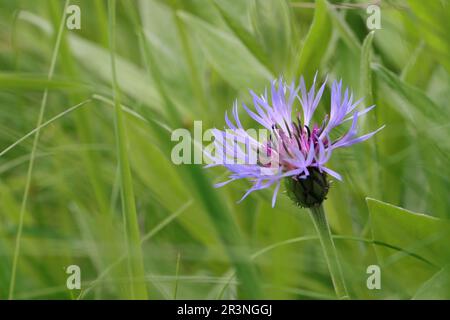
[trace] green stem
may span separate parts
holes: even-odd
[[[334,244],[328,222],[327,221],[323,205],[318,206],[310,208],[310,213],[315,227],[319,237],[320,241],[328,267],[333,284],[336,294],[339,299],[347,299],[349,298],[345,284],[344,280],[341,266],[339,260],[336,248]]]

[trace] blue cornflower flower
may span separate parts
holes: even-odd
[[[241,199],[245,199],[251,192],[275,186],[271,206],[275,204],[281,181],[285,180],[288,194],[299,206],[308,207],[320,205],[325,198],[329,187],[327,174],[341,181],[340,175],[328,167],[327,163],[335,149],[349,146],[367,140],[384,127],[364,135],[357,137],[357,124],[359,117],[373,109],[374,105],[359,111],[355,110],[362,100],[353,101],[353,95],[347,87],[343,94],[342,81],[334,81],[331,86],[331,103],[329,115],[326,115],[321,124],[312,123],[312,119],[322,97],[327,82],[327,78],[316,92],[316,74],[312,86],[308,91],[302,76],[298,87],[294,82],[288,86],[281,78],[272,82],[270,100],[266,91],[262,96],[250,91],[255,111],[242,104],[248,115],[265,128],[269,136],[261,141],[244,129],[239,118],[237,101],[234,105],[232,111],[234,122],[225,113],[225,121],[228,127],[224,130],[213,129],[215,155],[205,152],[212,161],[207,167],[220,165],[225,167],[231,172],[229,180],[215,185],[220,187],[232,181],[245,178],[254,183]],[[352,121],[349,130],[342,136],[334,140],[329,139],[331,131],[346,121]],[[300,103],[302,112],[294,112],[293,105],[297,99]]]

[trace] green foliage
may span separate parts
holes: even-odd
[[[388,286],[385,290],[392,290],[391,295],[402,297],[411,297],[423,283],[448,262],[450,257],[450,251],[445,245],[450,239],[450,222],[425,215],[416,213],[372,199],[368,199],[372,234],[375,241],[380,241],[402,249],[407,252],[393,252],[390,248],[376,247],[377,256],[381,265],[385,279]]]

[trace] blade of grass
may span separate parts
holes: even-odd
[[[151,43],[145,40],[145,36],[141,28],[140,30],[139,28],[138,33],[139,42],[142,53],[144,56],[144,60],[146,68],[150,71],[153,79],[154,79],[156,88],[157,88],[161,96],[167,111],[166,115],[169,120],[168,123],[175,124],[182,123],[182,120],[177,108],[170,98],[168,94],[163,85],[161,74],[154,59],[152,51]]]
[[[150,239],[158,233],[169,224],[189,207],[194,203],[190,200],[180,208],[172,214],[159,223],[144,236],[141,240],[141,245]],[[106,268],[100,275],[87,286],[87,288],[82,291],[77,299],[81,299],[99,283],[108,275],[111,270],[112,270],[121,263],[127,258],[126,253],[120,257],[113,263]]]
[[[57,120],[83,106],[92,101],[89,99],[87,100],[81,102],[81,103],[77,104],[58,114],[47,121],[42,123],[35,128],[7,147],[0,152],[0,157],[4,156],[5,154],[25,140],[34,134],[38,133],[41,129],[51,124]]]
[[[372,56],[372,44],[375,32],[374,30],[368,34],[364,40],[362,47],[360,70],[360,89],[364,98],[365,105],[370,105],[373,103],[372,80],[372,74],[370,65]]]
[[[255,47],[251,49],[245,41],[244,43],[258,59],[270,69],[273,73],[277,74],[281,72],[284,73],[286,67],[289,63],[287,62],[291,56],[292,32],[292,25],[290,7],[287,0],[274,1],[254,0],[249,2],[247,13],[250,21],[253,32],[253,37],[261,49]]]
[[[375,31],[371,31],[366,37],[363,42],[361,50],[360,73],[360,89],[361,95],[364,99],[365,106],[370,106],[374,103],[373,90],[373,84],[371,64],[372,56],[372,44],[375,33]],[[365,144],[365,148],[369,151],[363,155],[365,156],[364,164],[369,166],[368,171],[372,173],[369,176],[371,181],[368,184],[372,186],[371,191],[376,196],[380,196],[379,190],[381,189],[380,184],[379,175],[377,174],[379,159],[377,144],[378,135],[375,135],[368,144]],[[373,109],[373,116],[378,127],[378,116],[377,118],[378,108]],[[362,127],[365,129],[368,117],[363,117]]]
[[[263,87],[274,78],[273,74],[265,67],[233,33],[227,32],[191,14],[184,11],[177,11],[177,14],[184,23],[195,35],[206,58],[209,63],[217,72],[220,76],[232,86],[239,90],[250,87]]]
[[[107,42],[109,41],[108,36],[108,28],[107,30],[108,21],[107,17],[105,13],[104,2],[103,0],[94,0],[95,4],[95,10],[96,24],[99,29],[99,32],[97,32],[98,39],[101,44],[105,47],[107,48],[109,43]]]
[[[2,89],[23,90],[62,89],[78,89],[83,86],[78,83],[72,82],[65,79],[49,79],[40,75],[31,73],[20,73],[0,72],[0,86]]]
[[[96,207],[92,214],[96,216],[95,224],[96,238],[111,244],[111,249],[107,251],[103,250],[97,250],[98,254],[95,254],[96,267],[101,270],[107,265],[114,261],[115,257],[121,254],[123,250],[120,241],[117,241],[114,226],[116,222],[115,208],[111,207],[108,197],[108,188],[102,175],[103,169],[99,152],[92,152],[92,150],[84,149],[79,154],[81,161],[80,165],[84,166],[83,171],[88,179],[92,193],[92,199]],[[95,115],[91,109],[84,108],[74,115],[74,121],[77,135],[81,144],[90,144],[95,141],[94,128]],[[70,37],[65,33],[62,40],[60,52],[62,64],[60,66],[62,71],[69,79],[81,79],[80,71],[76,63],[76,59],[70,47]],[[95,0],[95,9],[97,13],[99,30],[98,34],[101,39],[101,43],[104,47],[108,47],[108,24],[102,2]],[[112,281],[115,278],[125,278],[127,274],[127,270],[126,266],[121,266],[111,274],[108,281]],[[114,289],[118,298],[128,297],[127,286],[120,282],[119,286],[107,289]],[[73,91],[68,96],[70,101],[80,101],[88,92]],[[58,2],[50,2],[49,4],[52,12],[58,11],[59,7]],[[76,193],[70,197],[76,198]]]
[[[120,169],[121,181],[121,191],[122,207],[127,246],[130,277],[131,297],[134,299],[147,299],[148,297],[145,280],[144,267],[140,242],[140,235],[131,172],[128,156],[126,124],[124,120],[123,113],[120,103],[120,93],[115,66],[115,33],[116,25],[115,0],[109,0],[108,4],[110,41],[110,49],[114,102],[115,100],[115,128],[116,134],[117,152]]]
[[[179,273],[180,261],[181,255],[179,252],[177,255],[176,271],[175,276],[175,281],[174,294],[173,299],[176,300],[177,296],[178,287]]]
[[[413,118],[419,120],[425,120],[431,123],[435,121],[444,123],[444,119],[442,119],[442,113],[446,111],[442,106],[435,103],[421,90],[416,87],[404,82],[400,77],[388,69],[378,64],[372,64],[372,69],[378,77],[397,93],[406,99],[410,103],[413,108],[411,108],[411,113],[413,113]]]
[[[360,242],[373,245],[385,247],[393,250],[416,259],[431,266],[437,266],[425,258],[417,254],[404,249],[384,242],[371,239],[367,238],[351,236],[341,235],[332,235],[333,240],[344,240],[351,241]],[[319,236],[302,236],[281,241],[265,247],[257,251],[250,256],[252,260],[256,259],[277,248],[288,245],[293,244],[310,241],[314,241],[319,240]],[[224,286],[219,292],[217,299],[221,300],[226,290],[226,289],[233,280],[235,276],[235,272],[227,272],[224,277],[228,276],[228,280],[226,282]]]
[[[225,10],[217,0],[212,1],[212,2],[228,26],[233,32],[242,42],[257,59],[272,72],[274,71],[267,56],[264,52],[264,48],[260,45],[254,36],[247,30],[231,15]]]
[[[103,191],[103,187],[100,175],[99,161],[97,153],[90,152],[87,150],[81,153],[81,157],[94,193],[96,202],[101,213],[106,216],[108,212],[107,201],[106,197]],[[69,38],[65,33],[62,39],[60,52],[62,61],[61,68],[66,75],[71,79],[79,79],[79,72],[74,60],[74,57],[70,49]],[[74,120],[79,138],[82,143],[91,143],[93,140],[91,118],[89,109],[84,109],[76,113]],[[80,101],[85,93],[77,91],[69,94],[69,101]],[[59,6],[57,2],[50,2],[49,4],[52,12],[58,11]],[[107,22],[100,30],[104,32],[103,37],[107,37],[107,31],[103,30],[107,27]],[[109,221],[105,221],[105,228],[109,223]],[[95,5],[102,5],[97,0]],[[111,234],[110,230],[104,233],[107,234]],[[100,15],[100,20],[103,18]]]
[[[25,212],[26,211],[29,193],[34,166],[36,151],[40,136],[40,130],[38,129],[35,133],[27,174],[26,182],[19,214],[19,223],[16,237],[12,268],[10,282],[8,297],[9,301],[13,299],[16,280],[17,268],[20,252],[21,240],[23,228]],[[49,71],[47,77],[50,81],[54,73],[55,67],[65,23],[65,15],[66,9],[70,0],[66,0],[64,7],[54,48],[52,54]],[[36,127],[39,128],[43,122],[48,96],[48,89],[46,88],[43,94]]]
[[[261,293],[256,273],[247,256],[232,248],[241,246],[243,241],[231,216],[227,211],[224,203],[215,190],[212,189],[212,185],[208,178],[201,167],[197,165],[192,165],[188,167],[182,165],[180,173],[192,182],[206,209],[229,256],[237,271],[238,276],[241,282],[241,291],[242,297],[255,299],[261,296]],[[175,107],[172,102],[162,83],[158,66],[151,61],[147,61],[145,66],[153,66],[149,71],[154,79],[166,104],[165,108],[171,113],[175,113]],[[170,145],[166,144],[169,139],[166,130],[161,128],[153,123],[151,123],[160,140],[166,154],[170,154]],[[140,40],[144,46],[143,51],[144,59],[151,59],[152,55],[150,51],[150,46],[149,42],[143,42],[143,36],[141,32]],[[181,122],[178,115],[177,115],[170,121],[181,127]]]

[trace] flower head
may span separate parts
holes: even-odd
[[[237,179],[249,179],[253,184],[242,197],[241,201],[254,191],[275,186],[271,206],[275,204],[281,181],[285,179],[288,194],[299,206],[310,207],[318,205],[324,200],[329,188],[327,174],[341,181],[340,175],[328,167],[327,163],[335,149],[349,146],[367,140],[382,128],[361,136],[357,136],[357,123],[360,116],[371,110],[374,106],[361,110],[356,110],[362,99],[354,101],[353,95],[347,87],[343,93],[342,81],[334,81],[331,86],[331,101],[330,110],[321,123],[313,123],[313,116],[320,102],[327,80],[324,81],[316,91],[316,75],[312,86],[308,91],[302,76],[298,86],[294,83],[287,85],[281,78],[271,83],[270,100],[266,91],[262,96],[250,91],[253,101],[253,110],[242,104],[248,115],[265,128],[265,138],[256,137],[254,132],[245,131],[239,118],[237,102],[234,104],[232,112],[234,122],[225,113],[225,121],[228,127],[224,130],[213,129],[215,154],[207,153],[212,162],[209,166],[223,165],[231,172],[229,180],[216,185],[217,188]],[[339,138],[331,141],[329,133],[346,121],[352,121],[349,130]],[[302,111],[294,110],[293,105],[298,100]]]

